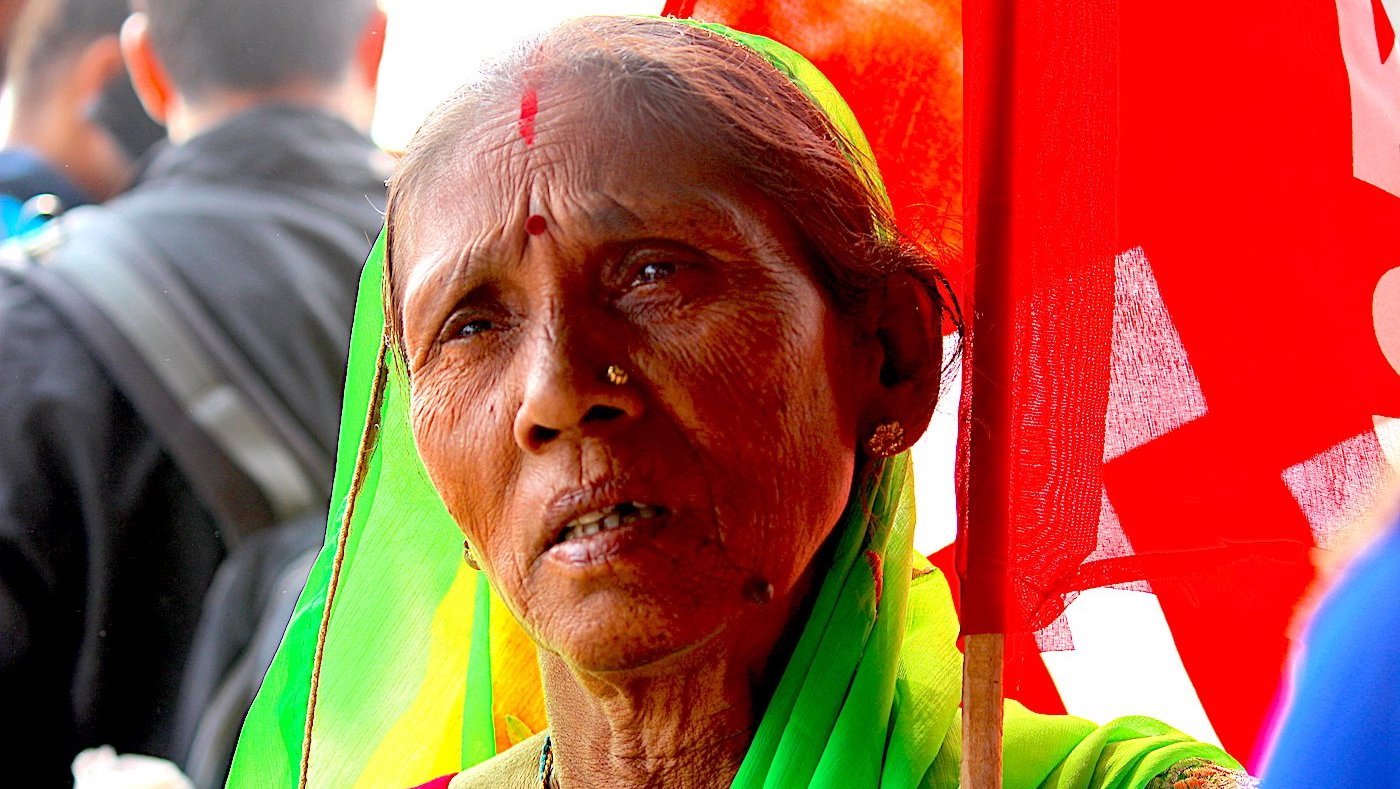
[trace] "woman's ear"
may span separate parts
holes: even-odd
[[[886,279],[882,290],[872,301],[879,311],[873,318],[876,339],[883,353],[875,395],[872,400],[863,429],[869,432],[877,425],[892,420],[898,421],[903,430],[905,447],[913,444],[927,429],[938,397],[942,380],[943,347],[941,330],[942,322],[939,297],[933,286],[906,272],[899,272]]]

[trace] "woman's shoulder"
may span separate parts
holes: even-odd
[[[518,743],[492,758],[457,775],[449,784],[449,789],[537,789],[539,782],[539,758],[546,734],[542,732]]]

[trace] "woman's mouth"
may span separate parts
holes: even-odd
[[[602,509],[588,512],[568,522],[555,544],[559,544],[582,539],[641,521],[662,517],[668,513],[665,507],[637,501],[619,503]]]
[[[639,493],[614,492],[610,494],[595,489],[585,494],[567,497],[557,508],[563,509],[571,499],[572,511],[562,517],[567,518],[543,553],[544,558],[559,570],[578,577],[612,573],[627,556],[641,557],[657,550],[662,543],[668,543],[679,535],[669,535],[673,513],[671,508],[658,503],[632,499]]]

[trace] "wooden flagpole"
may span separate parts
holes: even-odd
[[[962,693],[963,749],[960,786],[966,789],[997,789],[1001,786],[1002,764],[1003,687],[1002,682],[1004,636],[1000,634],[980,634],[965,636],[965,657]]]

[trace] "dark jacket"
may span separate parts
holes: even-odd
[[[0,745],[5,764],[36,768],[37,785],[60,784],[76,751],[99,744],[171,758],[175,693],[205,592],[226,548],[215,520],[162,446],[74,331],[26,282],[0,282],[0,695],[7,707]],[[388,160],[365,136],[341,121],[303,108],[263,107],[248,111],[184,144],[160,151],[136,188],[102,208],[130,223],[188,284],[222,332],[329,454],[334,450],[349,330],[360,266],[379,228]],[[228,212],[189,208],[190,197],[214,193],[228,202]],[[287,201],[268,196],[289,196],[308,210],[287,211]]]

